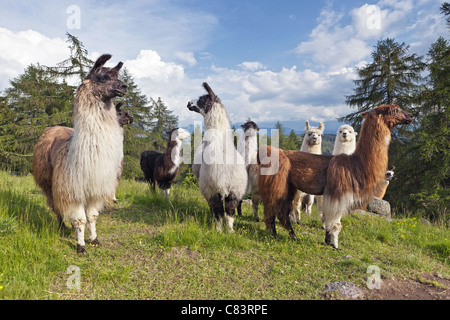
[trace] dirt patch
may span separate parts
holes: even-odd
[[[383,300],[450,300],[450,279],[445,278],[440,275],[428,274],[424,274],[415,280],[409,279],[383,279],[380,289],[369,290],[367,288],[364,296],[366,299]]]

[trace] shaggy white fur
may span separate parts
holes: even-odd
[[[220,231],[224,213],[226,218],[229,229],[233,232],[233,217],[235,209],[238,205],[246,191],[248,182],[247,173],[243,157],[239,153],[234,146],[234,137],[230,126],[230,122],[224,106],[206,82],[202,85],[208,93],[196,100],[190,101],[187,106],[189,110],[200,113],[204,118],[204,124],[205,130],[202,142],[195,152],[193,170],[194,174],[198,177],[200,191],[207,201],[217,221],[217,229]]]
[[[252,203],[253,213],[255,217],[256,221],[259,221],[258,212],[258,207],[261,200],[259,194],[257,183],[257,170],[258,172],[257,163],[257,132],[259,129],[256,123],[249,121],[242,125],[243,131],[238,140],[237,147],[239,153],[243,156],[244,160],[247,170],[249,180],[246,194],[252,193]],[[241,202],[238,207],[238,214],[241,214]]]
[[[356,139],[357,133],[351,125],[344,124],[338,128],[336,135],[333,152],[332,154],[335,155],[343,153],[346,154],[351,154],[355,151],[356,147]]]

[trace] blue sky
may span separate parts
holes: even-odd
[[[411,46],[410,52],[425,55],[431,43],[441,35],[448,38],[449,34],[443,17],[439,12],[440,0],[412,0],[344,1],[318,0],[314,1],[292,0],[214,0],[88,1],[58,1],[54,0],[28,1],[1,1],[0,9],[0,91],[8,87],[8,80],[20,74],[28,64],[38,62],[45,65],[53,65],[67,57],[68,51],[64,36],[67,31],[78,37],[88,49],[92,60],[105,51],[113,55],[111,65],[123,61],[144,93],[149,97],[161,97],[179,118],[180,124],[184,126],[200,120],[200,115],[187,111],[186,102],[203,94],[201,83],[207,81],[224,102],[232,122],[243,122],[249,117],[258,122],[297,120],[302,123],[307,119],[313,122],[333,120],[352,111],[344,102],[344,96],[352,93],[355,68],[370,62],[370,53],[378,40],[390,37],[400,42],[404,41]],[[79,9],[79,15],[74,17],[71,5]]]

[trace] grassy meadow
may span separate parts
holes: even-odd
[[[368,267],[374,265],[380,267],[382,279],[422,279],[424,274],[437,274],[450,279],[450,233],[446,227],[421,222],[420,217],[394,218],[390,223],[379,217],[353,214],[342,219],[343,229],[340,235],[340,251],[324,245],[324,233],[315,212],[312,217],[302,217],[302,222],[294,227],[298,239],[292,241],[284,229],[278,227],[278,237],[274,238],[266,231],[263,222],[255,222],[249,205],[243,203],[243,216],[235,219],[235,233],[217,232],[209,209],[197,187],[180,182],[172,187],[170,203],[158,193],[151,193],[145,183],[122,179],[117,192],[118,202],[99,215],[97,230],[102,247],[86,245],[87,255],[81,256],[76,254],[76,240],[70,227],[63,233],[59,233],[54,215],[46,206],[44,197],[35,184],[31,175],[19,177],[0,171],[0,299],[290,299],[336,299],[336,295],[325,293],[324,284],[341,280],[352,282],[361,288],[367,288]],[[80,289],[70,289],[68,285],[74,274],[67,273],[69,266],[77,266],[79,270]],[[367,291],[367,298],[377,298]],[[260,206],[260,219],[264,209]]]

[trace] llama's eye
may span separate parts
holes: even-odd
[[[99,82],[103,83],[107,81],[108,79],[109,81],[109,77],[107,76],[99,76],[98,79]]]
[[[342,131],[339,132],[342,133]]]

